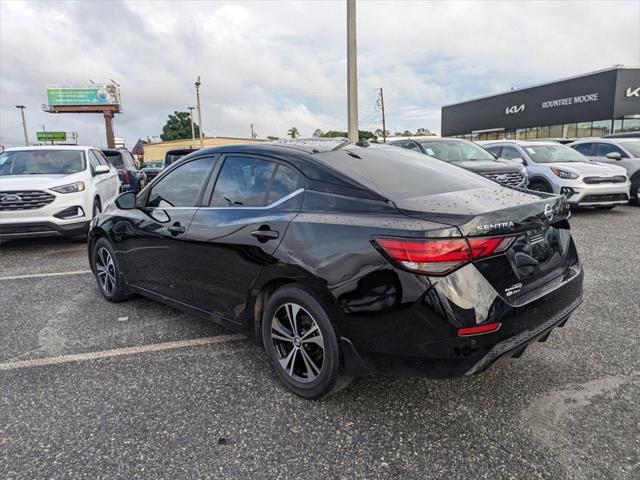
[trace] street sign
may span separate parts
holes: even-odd
[[[60,106],[115,106],[120,105],[120,92],[118,86],[111,84],[106,84],[102,85],[51,85],[47,86],[47,94],[48,104],[53,107]]]
[[[67,141],[67,136],[66,132],[60,131],[56,132],[44,131],[37,131],[37,141]]]

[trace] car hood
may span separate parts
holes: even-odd
[[[584,175],[626,174],[626,170],[619,166],[593,162],[555,162],[547,164],[547,165]]]
[[[57,175],[51,174],[13,175],[0,176],[0,191],[40,190],[48,189],[83,180],[83,172],[72,174],[61,174]]]
[[[471,160],[471,161],[450,162],[454,165],[479,173],[520,173],[523,168],[521,165],[515,165],[511,162],[495,160],[495,161],[488,160],[484,161]]]

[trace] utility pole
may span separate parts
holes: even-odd
[[[24,113],[24,109],[27,108],[23,105],[16,105],[16,109],[17,108],[21,111],[21,115],[23,128],[24,137],[25,145],[29,147],[29,140],[27,130],[25,117]]]
[[[251,138],[254,139],[258,136],[257,135],[254,130],[254,126],[255,125],[251,124]]]
[[[383,93],[383,89],[381,86],[379,90],[381,108],[382,114],[382,123],[383,139],[383,143],[386,143],[386,128],[385,115],[384,100]]]
[[[195,131],[193,119],[193,110],[196,108],[194,107],[188,107],[188,108],[190,111],[190,119],[191,127],[192,139],[192,143],[191,147],[194,148],[195,146]]]
[[[358,122],[358,103],[357,80],[357,48],[356,25],[356,0],[347,0],[347,45],[348,67],[348,137],[351,142],[356,142],[359,140]]]
[[[113,121],[114,115],[113,111],[105,110],[103,114],[105,121],[106,132],[107,144],[107,148],[111,149],[115,148],[115,138],[113,128]]]
[[[197,105],[199,125],[200,148],[204,148],[203,133],[202,123],[201,108],[199,90],[201,84],[199,75],[195,83],[196,93]]]

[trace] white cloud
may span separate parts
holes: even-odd
[[[159,134],[168,114],[195,104],[193,80],[201,74],[204,130],[207,134],[247,136],[252,122],[261,136],[282,135],[295,124],[304,136],[316,129],[344,129],[346,125],[346,40],[345,2],[123,2],[79,1],[75,2],[0,2],[0,142],[6,145],[21,143],[22,133],[16,104],[25,104],[31,136],[39,124],[46,123],[47,128],[79,131],[82,143],[105,144],[103,120],[99,115],[54,115],[41,112],[47,83],[116,79],[122,86],[124,113],[115,118],[116,135],[125,137],[130,146],[137,138]],[[604,68],[620,63],[631,66],[640,65],[640,3],[632,1],[604,2],[359,2],[358,9],[359,75],[361,128],[379,128],[379,112],[375,109],[376,87],[383,86],[390,130],[424,127],[439,131],[439,106],[468,98]]]

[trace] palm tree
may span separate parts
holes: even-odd
[[[300,136],[298,129],[295,127],[291,127],[288,131],[288,135],[293,139],[294,139]]]

